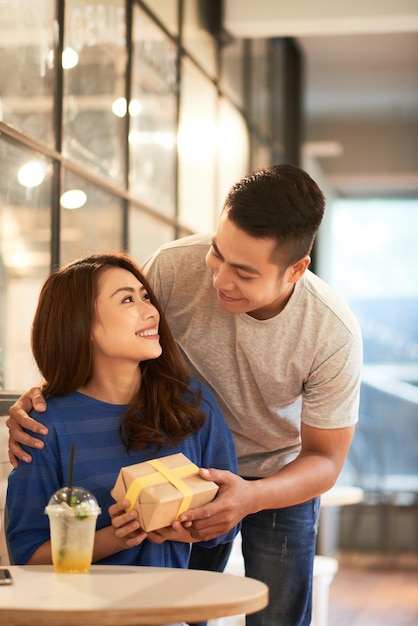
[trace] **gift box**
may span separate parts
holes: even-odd
[[[111,492],[112,497],[117,501],[127,498],[130,503],[129,511],[134,508],[139,512],[139,524],[146,532],[169,526],[180,515],[187,510],[199,507],[213,500],[218,490],[216,483],[202,479],[199,475],[199,468],[181,453],[175,454],[121,468],[115,484]]]

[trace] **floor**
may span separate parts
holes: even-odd
[[[328,626],[418,626],[418,555],[407,555],[389,558],[381,555],[344,553],[339,555],[339,570],[335,576],[330,588],[329,599],[329,621]]]
[[[338,553],[338,569],[329,589],[329,599],[328,626],[418,626],[418,554],[394,557],[390,558],[382,555],[358,553]],[[243,571],[242,557],[240,553],[239,539],[234,546],[226,571],[228,573],[241,575]],[[209,626],[245,626],[245,617],[241,615],[222,619],[209,621]]]

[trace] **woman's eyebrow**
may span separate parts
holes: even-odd
[[[120,287],[115,290],[111,295],[110,297],[112,297],[116,295],[121,292],[135,293],[138,289],[128,286],[123,286],[125,287]],[[147,292],[146,288],[142,285],[139,289],[139,293],[142,294]]]

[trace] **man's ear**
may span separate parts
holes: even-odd
[[[289,282],[294,283],[298,282],[303,276],[309,266],[311,262],[311,256],[307,255],[289,267],[290,272],[288,278]]]

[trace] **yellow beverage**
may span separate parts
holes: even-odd
[[[52,555],[52,559],[55,571],[62,573],[83,573],[89,571],[92,560],[97,515],[101,512],[93,496],[89,495],[88,501],[84,500],[80,503],[80,496],[81,488],[73,488],[72,492],[77,491],[78,501],[70,506],[61,497],[64,490],[60,490],[59,495],[52,498],[46,510],[49,517]]]
[[[87,558],[78,558],[73,554],[71,559],[68,558],[63,561],[58,560],[53,558],[54,570],[59,573],[84,573],[89,571],[91,563],[91,559]]]
[[[50,522],[52,553],[52,557],[54,568],[58,572],[73,572],[77,573],[86,572],[89,570],[92,559],[96,521],[96,514],[81,518],[74,515],[69,515],[64,513],[63,515],[52,514],[50,517]]]

